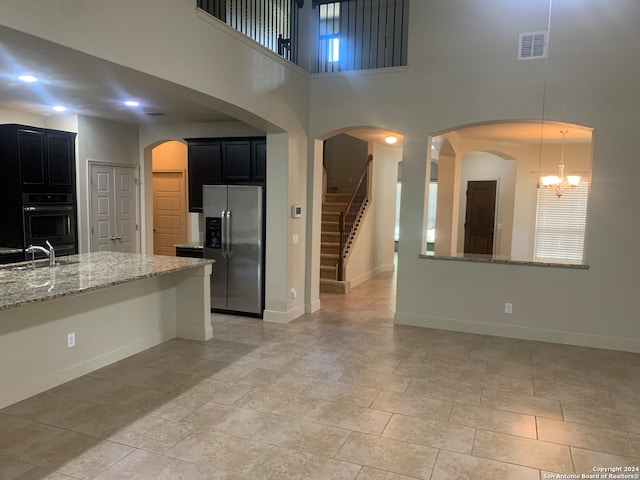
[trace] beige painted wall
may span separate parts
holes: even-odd
[[[311,136],[354,125],[373,124],[402,133],[404,138],[402,203],[396,322],[417,325],[640,351],[640,329],[635,302],[636,270],[640,258],[636,244],[640,229],[634,209],[640,202],[640,192],[633,183],[640,175],[634,119],[640,106],[636,85],[640,82],[640,65],[630,65],[625,59],[634,58],[640,46],[637,26],[640,22],[640,4],[624,0],[598,1],[553,0],[549,60],[517,61],[518,33],[545,30],[549,21],[549,0],[533,0],[528,2],[455,0],[450,2],[412,2],[410,20],[409,67],[312,77]],[[542,119],[594,127],[592,177],[585,256],[590,270],[483,264],[419,259],[424,212],[427,136],[459,126],[485,121]],[[516,207],[530,210],[536,199],[516,192]],[[534,181],[529,168],[517,168],[516,182]],[[514,211],[514,246],[521,220]],[[513,302],[513,315],[504,314],[504,302]],[[624,75],[610,74],[622,70]]]

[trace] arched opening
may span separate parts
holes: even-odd
[[[158,255],[176,255],[175,245],[186,244],[198,240],[199,228],[195,229],[196,240],[194,240],[191,225],[192,221],[191,216],[188,212],[187,198],[187,171],[188,167],[187,148],[183,142],[175,141],[168,141],[154,147],[151,152],[152,170],[153,226],[153,254]]]
[[[562,123],[517,121],[464,126],[432,136],[429,187],[426,193],[426,209],[423,247],[426,254],[448,256],[487,254],[508,259],[526,259],[543,262],[549,260],[582,263],[588,193],[591,176],[592,129],[584,126]],[[540,178],[550,175],[558,176],[559,164],[565,176],[574,175],[581,177],[578,185],[546,188]],[[550,248],[542,248],[542,243],[551,244]]]
[[[319,260],[320,291],[327,293],[348,293],[351,289],[382,272],[395,270],[395,254],[397,214],[397,195],[399,180],[399,165],[402,155],[402,136],[388,130],[370,127],[354,127],[332,132],[323,138],[322,151],[316,153],[316,162],[322,162],[322,197],[321,216]],[[339,222],[350,218],[354,219],[351,224]]]

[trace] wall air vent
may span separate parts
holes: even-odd
[[[519,39],[518,60],[534,59],[547,58],[548,42],[548,31],[540,31],[538,32],[521,33]]]
[[[148,111],[150,112],[145,112],[144,111],[145,115],[152,116],[166,116],[166,114],[162,112],[156,111]]]

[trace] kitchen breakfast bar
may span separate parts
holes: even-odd
[[[0,266],[0,408],[14,403],[175,337],[205,341],[212,337],[210,309],[210,288],[211,260],[108,252],[97,252],[57,258],[55,267],[49,267],[48,260]]]

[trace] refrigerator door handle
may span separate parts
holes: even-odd
[[[224,259],[225,258],[227,257],[226,230],[226,216],[227,212],[226,210],[222,210],[221,215],[221,253]]]
[[[226,235],[227,257],[231,257],[233,252],[232,251],[232,247],[231,226],[231,211],[227,210],[226,227]]]

